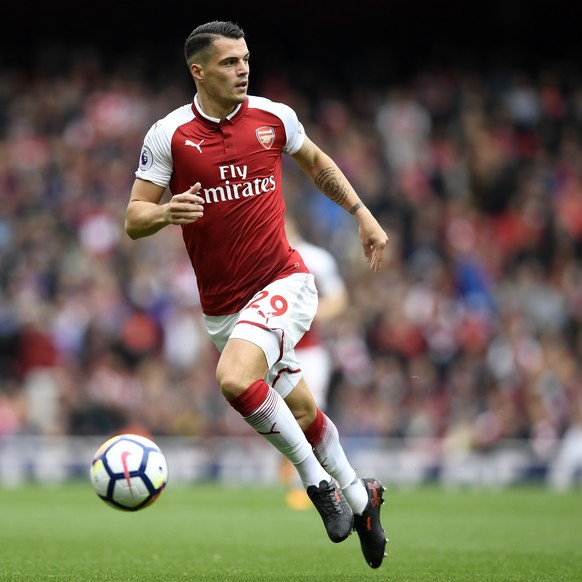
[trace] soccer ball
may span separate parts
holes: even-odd
[[[166,459],[160,448],[152,440],[136,434],[122,434],[109,439],[98,448],[93,458],[90,470],[90,479],[96,493],[107,504],[121,511],[137,511],[148,507],[158,499],[168,482],[168,468]]]

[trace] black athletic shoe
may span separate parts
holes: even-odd
[[[322,517],[327,533],[332,542],[338,543],[347,539],[353,530],[354,518],[353,513],[340,488],[336,485],[335,481],[329,482],[322,480],[318,486],[312,485],[307,488],[307,493],[312,502]]]
[[[380,507],[384,503],[383,494],[385,489],[377,479],[373,478],[364,478],[362,480],[367,490],[369,499],[368,503],[362,515],[354,515],[354,528],[358,534],[363,554],[366,561],[371,568],[378,568],[382,563],[383,559],[386,555],[385,550],[387,540],[380,521]]]

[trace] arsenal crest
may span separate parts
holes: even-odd
[[[256,136],[260,144],[266,149],[270,149],[274,143],[275,137],[275,132],[273,127],[267,126],[263,126],[256,129]]]

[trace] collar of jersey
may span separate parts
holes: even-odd
[[[207,115],[202,111],[198,98],[198,94],[196,94],[193,101],[196,112],[205,120],[213,125],[219,124],[224,122],[218,118],[214,118]],[[233,122],[235,116],[240,113],[242,108],[247,105],[248,99],[236,107],[231,114],[228,115],[225,121]]]

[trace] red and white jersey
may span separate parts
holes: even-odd
[[[299,253],[290,247],[284,229],[285,204],[282,186],[282,153],[292,155],[299,150],[305,138],[304,130],[295,113],[289,106],[260,97],[249,96],[226,120],[207,117],[201,110],[196,96],[193,103],[178,108],[152,126],[145,138],[136,177],[168,188],[172,195],[183,192],[199,181],[202,187],[198,194],[205,199],[204,216],[193,223],[182,227],[184,241],[196,275],[202,308],[206,315],[224,315],[237,312],[260,290],[269,283],[293,273],[308,271]]]

